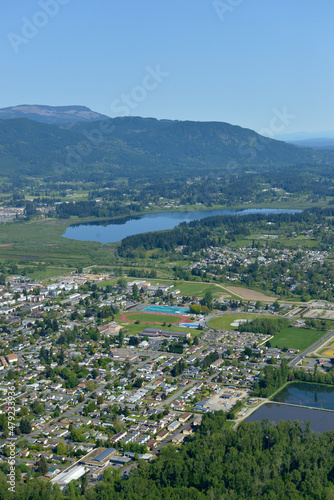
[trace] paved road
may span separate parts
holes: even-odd
[[[191,419],[184,423],[177,429],[171,434],[168,436],[166,440],[162,441],[154,451],[154,453],[159,453],[163,447],[164,447],[168,444],[173,442],[172,441],[175,435],[176,435],[183,432],[183,431],[188,425],[192,425],[194,421],[194,418]],[[178,415],[181,416],[182,414]]]
[[[179,390],[171,396],[165,400],[160,403],[155,409],[159,412],[167,405],[171,403],[174,400],[178,399],[182,394],[183,393],[187,391],[197,383],[199,381],[192,381],[192,382],[186,385]]]
[[[302,353],[298,355],[295,359],[290,362],[289,365],[293,367],[297,365],[301,360],[309,354],[311,353],[325,342],[332,336],[334,335],[334,330],[332,330],[324,336],[310,347]]]

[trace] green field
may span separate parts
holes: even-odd
[[[1,225],[0,240],[0,259],[3,261],[10,260],[18,262],[25,267],[32,267],[38,263],[43,263],[47,266],[55,266],[53,274],[64,274],[66,268],[76,269],[78,267],[102,263],[106,260],[110,261],[110,252],[102,254],[100,250],[101,246],[100,243],[77,241],[61,237],[70,223],[71,222],[45,220],[29,222],[14,222]]]
[[[252,320],[256,318],[263,317],[265,315],[236,313],[230,314],[224,314],[221,316],[212,319],[208,322],[208,326],[216,330],[236,330],[239,328],[230,324],[239,319]]]
[[[305,329],[293,327],[289,327],[284,329],[277,333],[271,341],[271,346],[281,348],[285,347],[293,349],[299,349],[301,352],[309,347],[323,336],[326,335],[324,331],[315,330],[309,329]]]
[[[217,298],[224,294],[229,296],[228,292],[217,286],[213,284],[207,283],[202,283],[184,282],[180,281],[180,282],[175,283],[175,289],[180,290],[181,295],[192,297],[193,296],[199,297],[203,297],[207,291],[211,291],[214,298]]]
[[[146,328],[148,327],[147,323],[143,323],[137,324],[131,323],[124,321],[117,320],[117,323],[123,328],[126,333],[126,336],[136,335],[142,332]],[[165,330],[169,330],[177,332],[181,332],[184,333],[185,331],[190,332],[192,337],[200,335],[203,331],[193,329],[189,329],[183,328],[173,324],[170,328],[167,323],[163,328]],[[154,325],[148,325],[151,326],[154,328]]]
[[[324,331],[309,329],[305,329],[293,327],[289,327],[282,330],[274,336],[270,342],[273,347],[297,349],[302,351],[306,349],[326,334]],[[239,328],[231,325],[236,319],[246,319],[251,320],[257,317],[264,317],[264,315],[250,314],[235,313],[231,314],[225,314],[209,321],[208,326],[216,330],[236,330]]]
[[[142,332],[148,326],[145,324],[139,324],[129,323],[125,321],[117,321],[117,325],[118,324],[123,327],[122,328],[125,333],[126,331],[126,336],[136,335]]]

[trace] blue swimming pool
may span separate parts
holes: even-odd
[[[169,314],[181,314],[190,312],[188,308],[177,307],[169,306],[163,306],[153,305],[141,310],[144,311],[149,312],[153,312]]]
[[[192,328],[197,329],[199,326],[199,324],[193,323],[181,323],[178,325],[179,327]]]

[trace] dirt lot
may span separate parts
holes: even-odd
[[[329,319],[333,320],[334,318],[334,311],[326,310],[322,317],[324,319]]]
[[[324,312],[323,309],[310,309],[305,313],[304,313],[303,317],[308,318],[316,318],[322,316]]]
[[[276,298],[268,296],[265,295],[259,292],[240,287],[236,287],[230,286],[225,288],[232,293],[233,293],[240,296],[245,299],[250,300],[258,301],[273,302],[277,299]]]
[[[238,389],[233,390],[228,388],[222,390],[217,394],[211,397],[210,405],[209,406],[210,410],[214,411],[223,410],[228,412],[235,405],[237,401],[241,400],[242,401],[248,397],[248,392],[243,389]],[[228,399],[224,399],[220,397],[224,394],[230,394],[232,398]]]

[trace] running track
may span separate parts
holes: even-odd
[[[169,317],[170,316],[175,316],[176,319],[177,317],[177,321],[166,321],[166,323],[177,324],[183,322],[189,323],[189,317],[185,316],[176,315],[168,314]],[[126,321],[135,322],[136,320],[137,319],[132,320],[128,317],[130,317],[134,315],[141,314],[141,312],[132,312],[134,313],[129,313],[121,315],[120,320],[122,321]],[[143,312],[143,314],[151,315],[151,316],[155,317],[162,316],[166,316],[167,314],[165,313],[157,313]],[[158,321],[154,321],[150,322],[146,321],[141,321],[144,323],[150,324],[154,324],[159,323]]]

